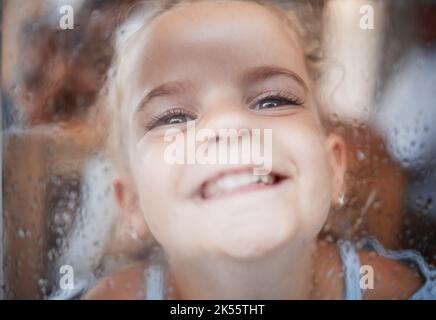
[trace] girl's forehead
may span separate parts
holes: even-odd
[[[266,65],[272,65],[289,69],[304,79],[308,78],[305,67],[303,51],[297,40],[296,34],[287,26],[286,22],[281,20],[269,10],[255,3],[234,1],[236,2],[202,2],[185,5],[171,10],[154,19],[150,25],[142,30],[134,41],[130,59],[123,59],[130,63],[129,79],[142,85],[148,82],[151,86],[163,81],[178,80],[187,76],[187,71],[192,78],[197,76],[201,79],[216,77],[229,77],[250,68]]]

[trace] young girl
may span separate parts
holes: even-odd
[[[310,36],[298,21],[299,8],[283,10],[264,3],[245,1],[180,1],[175,3],[152,2],[145,13],[136,16],[139,27],[130,34],[126,28],[119,31],[126,44],[117,48],[118,53],[108,92],[113,122],[112,135],[113,151],[119,174],[113,184],[117,201],[125,218],[140,237],[150,232],[163,250],[148,261],[130,267],[104,279],[86,294],[87,299],[336,299],[398,299],[435,297],[431,280],[436,274],[413,252],[386,252],[373,240],[366,240],[355,246],[348,242],[340,242],[336,245],[316,239],[332,207],[340,206],[344,195],[345,147],[342,137],[325,132],[317,98],[317,71]],[[221,164],[171,163],[165,160],[165,153],[170,143],[166,137],[168,130],[178,129],[186,138],[192,129],[186,124],[193,122],[196,130],[207,129],[214,133],[208,144],[222,141],[221,129],[272,130],[270,156],[272,161],[271,170],[262,176],[254,175],[254,163]],[[374,284],[363,291],[360,285],[360,265],[369,266],[374,275]],[[186,150],[193,146],[182,145]]]

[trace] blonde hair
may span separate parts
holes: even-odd
[[[126,157],[128,151],[123,149],[126,144],[123,141],[125,129],[123,125],[121,109],[122,99],[121,78],[122,68],[128,52],[135,43],[134,38],[139,34],[156,18],[167,11],[184,4],[188,3],[208,1],[227,2],[232,0],[165,0],[161,1],[141,1],[131,7],[126,14],[125,21],[117,30],[114,41],[115,53],[112,66],[109,70],[106,85],[99,96],[110,113],[112,125],[108,133],[108,151],[118,170],[128,170]],[[256,3],[263,6],[285,22],[296,34],[304,53],[306,65],[315,88],[320,78],[321,60],[321,23],[320,14],[321,0],[310,5],[305,1],[291,1],[277,0],[273,1],[255,0],[242,0]],[[319,100],[316,95],[315,101]]]

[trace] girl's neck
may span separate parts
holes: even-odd
[[[295,246],[295,245],[280,249],[263,257],[247,260],[237,261],[220,257],[207,257],[170,259],[171,280],[174,291],[172,294],[174,299],[310,299],[313,288],[313,267],[312,256],[315,249],[315,243]]]

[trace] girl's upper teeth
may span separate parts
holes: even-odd
[[[245,186],[259,183],[267,185],[272,185],[275,181],[275,177],[272,175],[254,175],[248,172],[244,172],[238,173],[227,174],[212,181],[207,183],[204,188],[203,192],[203,196],[207,198],[218,195],[223,192],[228,191],[239,188]]]

